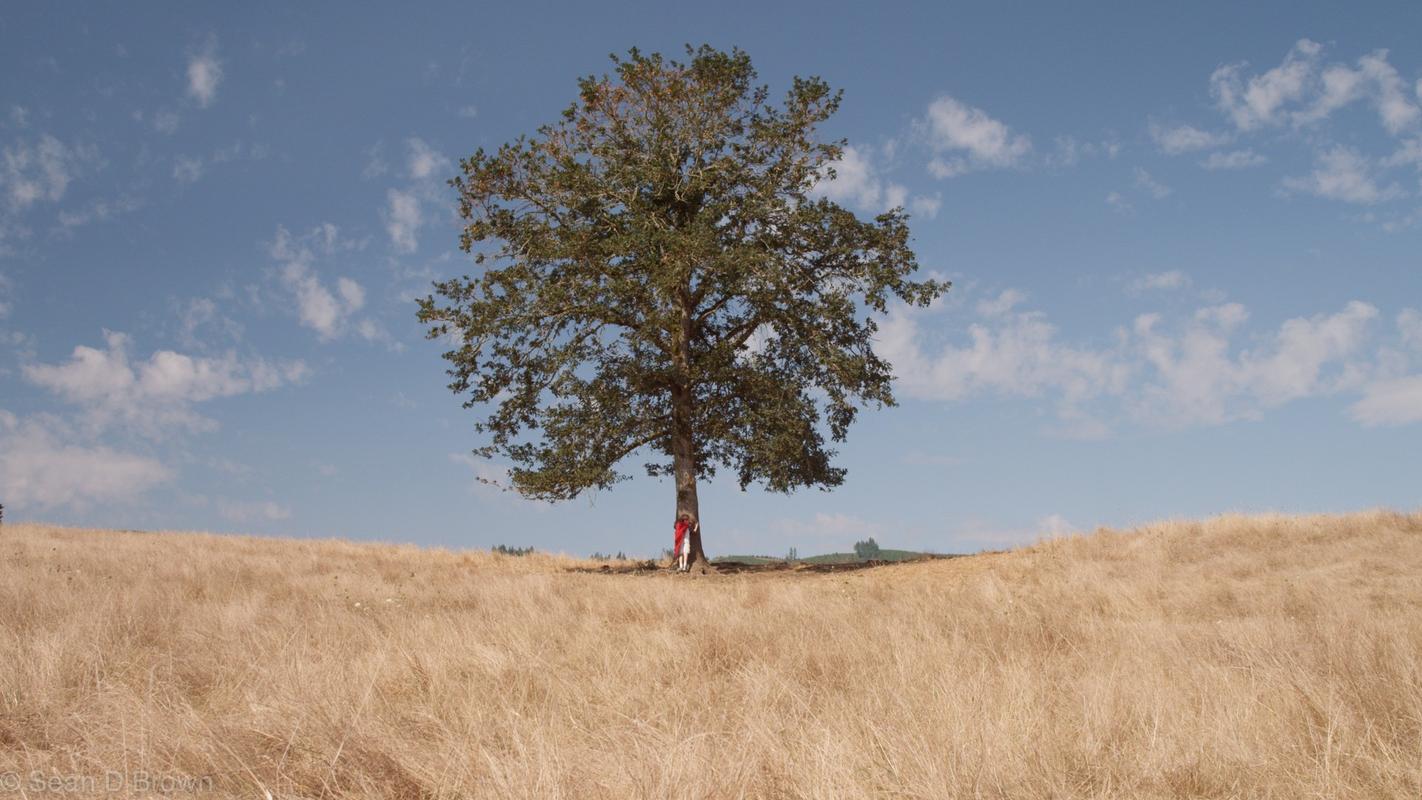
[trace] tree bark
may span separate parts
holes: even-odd
[[[673,425],[672,443],[674,472],[676,491],[676,519],[685,512],[697,523],[689,533],[691,540],[690,546],[689,567],[702,575],[708,571],[707,560],[703,550],[697,489],[694,436],[692,425],[694,402],[690,388],[679,388],[673,391],[672,405]]]
[[[697,490],[697,470],[694,434],[695,400],[690,361],[690,344],[693,333],[693,321],[689,292],[683,291],[681,299],[680,329],[674,339],[674,361],[680,379],[672,389],[672,444],[673,466],[676,489],[676,519],[686,512],[696,524],[688,534],[691,538],[688,565],[691,570],[703,575],[709,571],[706,557],[702,546],[701,523]]]

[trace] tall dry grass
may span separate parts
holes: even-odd
[[[612,576],[567,573],[568,561],[538,555],[521,558],[327,541],[286,541],[193,534],[134,534],[15,524],[0,532],[0,768],[26,782],[116,773],[184,776],[212,783],[170,783],[173,796],[474,798],[969,797],[1422,797],[1422,517],[1381,512],[1339,517],[1231,517],[1064,538],[1013,552],[840,575]]]

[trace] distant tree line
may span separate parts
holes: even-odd
[[[881,554],[880,547],[872,536],[866,540],[854,543],[854,551],[857,557],[863,560],[871,560],[879,558]]]
[[[513,556],[523,556],[535,552],[534,548],[531,546],[521,548],[515,547],[510,547],[500,544],[492,548],[492,552],[504,555]]]

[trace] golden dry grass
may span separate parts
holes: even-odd
[[[565,573],[572,561],[537,555],[523,558],[329,541],[290,541],[194,534],[134,534],[12,524],[0,534],[0,767],[24,781],[117,773],[211,778],[208,796],[473,798],[970,797],[1422,797],[1422,516],[1378,512],[1338,517],[1230,517],[1063,538],[1013,552],[837,575],[615,576]]]

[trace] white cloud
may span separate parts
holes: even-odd
[[[1392,167],[1411,165],[1422,168],[1422,138],[1412,138],[1402,143],[1399,149],[1382,161],[1383,166]]]
[[[200,179],[204,171],[204,160],[199,157],[180,156],[175,159],[172,176],[181,183],[192,183]]]
[[[878,213],[899,207],[907,208],[917,215],[932,218],[936,216],[941,205],[940,197],[909,196],[907,189],[901,185],[886,181],[880,177],[873,161],[872,149],[846,145],[843,149],[839,160],[833,163],[834,179],[829,179],[827,169],[816,183],[812,193],[838,203],[850,205],[872,213]]]
[[[447,169],[449,164],[448,159],[419,138],[409,138],[407,144],[409,149],[408,166],[409,177],[416,180],[423,180],[431,177],[439,170]]]
[[[908,205],[908,209],[913,215],[930,219],[935,219],[941,208],[941,195],[936,193],[932,197],[924,196],[913,196]]]
[[[948,178],[978,169],[1015,167],[1021,165],[1033,148],[1029,136],[1013,133],[1007,125],[993,118],[981,109],[966,105],[949,96],[942,96],[928,107],[926,118],[916,126],[925,134],[936,155],[929,163],[929,171],[938,178]]]
[[[300,236],[294,236],[283,226],[279,226],[270,250],[271,256],[282,264],[279,275],[282,284],[295,301],[298,319],[302,325],[316,331],[321,341],[331,341],[353,330],[367,340],[382,339],[383,330],[371,320],[353,318],[366,305],[366,291],[356,280],[345,276],[337,277],[333,286],[323,281],[313,266],[319,256],[329,256],[362,248],[363,244],[343,238],[335,224],[325,223]]]
[[[477,106],[473,105],[466,105],[457,110],[457,114],[460,118],[469,119],[477,118],[479,112]]]
[[[316,331],[322,341],[329,341],[339,335],[347,318],[364,305],[364,292],[354,281],[343,277],[339,279],[338,288],[340,296],[336,296],[323,284],[308,265],[302,262],[294,262],[284,265],[281,274],[282,281],[295,296],[301,324]]]
[[[1172,270],[1164,272],[1147,274],[1132,281],[1130,288],[1134,291],[1163,290],[1173,290],[1187,287],[1192,284],[1189,276],[1178,270]]]
[[[936,353],[925,352],[924,343],[928,341],[921,323],[930,312],[897,307],[881,325],[874,349],[893,365],[899,388],[909,397],[928,400],[958,400],[979,394],[1034,396],[1050,394],[1068,405],[1123,389],[1126,373],[1118,357],[1109,352],[1073,347],[1058,340],[1057,329],[1039,312],[1010,312],[1003,310],[991,324],[972,324],[968,330],[969,344],[960,347],[949,343]]]
[[[142,202],[133,196],[126,195],[113,199],[100,199],[92,201],[86,206],[77,210],[62,210],[57,214],[58,233],[69,233],[74,229],[95,222],[103,222],[120,215],[134,211],[142,207]]]
[[[1161,151],[1169,155],[1176,155],[1188,152],[1217,147],[1227,143],[1231,138],[1226,134],[1208,132],[1189,125],[1170,127],[1151,121],[1149,125],[1149,132]]]
[[[0,181],[11,209],[22,210],[40,201],[57,202],[62,198],[69,185],[86,167],[99,161],[97,150],[91,146],[68,146],[50,134],[44,134],[33,144],[22,142],[6,146],[0,154]]]
[[[1072,136],[1066,135],[1054,138],[1054,150],[1047,158],[1047,164],[1058,167],[1072,167],[1085,158],[1099,157],[1116,158],[1120,149],[1120,142],[1113,139],[1096,142],[1082,142]]]
[[[936,312],[898,307],[883,321],[874,349],[893,365],[898,388],[905,396],[922,400],[959,401],[981,396],[1051,398],[1060,427],[1051,432],[1075,438],[1098,438],[1110,432],[1104,420],[1125,418],[1148,424],[1169,426],[1208,425],[1258,417],[1262,411],[1304,398],[1356,391],[1382,374],[1372,354],[1365,350],[1377,308],[1355,300],[1336,313],[1289,319],[1273,331],[1245,336],[1250,312],[1238,303],[1202,307],[1180,325],[1168,325],[1159,314],[1141,314],[1130,329],[1118,329],[1108,345],[1083,345],[1066,342],[1041,312],[1011,310],[1017,298],[1009,297],[984,309],[999,314],[967,327],[965,343],[930,344],[936,338],[926,324]],[[1404,341],[1422,340],[1422,316],[1411,312],[1398,317]],[[1144,283],[1164,287],[1187,286],[1187,279],[1178,273],[1160,273]]]
[[[1325,119],[1335,111],[1359,100],[1368,99],[1374,107],[1385,130],[1395,135],[1415,126],[1422,116],[1422,110],[1407,97],[1405,86],[1398,72],[1387,61],[1388,50],[1379,50],[1359,59],[1357,69],[1341,65],[1332,65],[1322,71],[1317,96],[1309,108],[1296,113],[1293,117],[1295,124],[1311,124]]]
[[[1374,108],[1384,129],[1395,136],[1415,127],[1422,118],[1422,109],[1408,96],[1406,84],[1388,60],[1388,50],[1377,50],[1359,59],[1356,68],[1337,63],[1321,67],[1322,45],[1303,38],[1289,52],[1281,65],[1262,74],[1245,79],[1241,76],[1247,65],[1242,63],[1220,67],[1210,76],[1211,90],[1217,102],[1242,132],[1287,123],[1297,126],[1313,125],[1327,119],[1335,112],[1358,101],[1367,100]]]
[[[1366,157],[1346,146],[1339,145],[1317,154],[1314,172],[1307,176],[1285,178],[1282,185],[1286,190],[1311,194],[1319,197],[1366,205],[1376,204],[1400,196],[1402,192],[1396,185],[1378,186],[1375,169]]]
[[[1362,397],[1349,408],[1352,418],[1366,426],[1398,425],[1422,422],[1422,375],[1377,381],[1365,385]]]
[[[840,159],[833,163],[833,179],[826,174],[816,185],[817,192],[830,200],[840,203],[850,202],[862,207],[878,208],[883,192],[881,183],[875,174],[869,158],[856,146],[848,145],[843,148]]]
[[[187,347],[201,348],[210,344],[198,334],[211,330],[210,336],[237,341],[243,337],[244,329],[241,323],[221,313],[215,300],[203,297],[187,299],[175,304],[179,327],[178,338]]]
[[[422,211],[418,197],[412,192],[389,189],[387,193],[387,207],[385,218],[387,232],[396,250],[403,253],[413,253],[418,247],[416,233],[423,224]]]
[[[1292,118],[1295,124],[1308,125],[1325,119],[1335,111],[1362,97],[1365,90],[1363,74],[1340,65],[1334,65],[1323,70],[1320,79],[1319,93],[1309,108],[1292,114]]]
[[[21,369],[27,380],[84,409],[86,421],[96,431],[120,423],[141,434],[159,437],[180,429],[209,431],[216,423],[196,413],[191,406],[218,398],[268,391],[303,379],[308,369],[301,361],[273,363],[260,358],[241,359],[231,352],[219,357],[195,357],[167,350],[156,351],[148,359],[134,362],[129,355],[131,341],[126,334],[104,331],[104,349],[77,346],[68,361],[58,364],[26,364]]]
[[[382,140],[365,151],[366,163],[362,171],[362,179],[368,180],[383,176],[389,172],[390,168],[385,160],[383,151],[384,147]]]
[[[216,38],[210,38],[203,51],[190,57],[188,63],[186,72],[188,84],[187,93],[203,108],[210,106],[216,98],[218,88],[224,76],[223,66],[216,54]]]
[[[1422,223],[1422,206],[1398,215],[1392,215],[1385,219],[1379,220],[1370,214],[1363,216],[1368,222],[1376,221],[1381,229],[1388,233],[1398,233],[1413,228]]]
[[[1134,210],[1133,204],[1117,191],[1111,191],[1106,196],[1105,201],[1107,205],[1120,212],[1124,213],[1128,213]]]
[[[977,312],[981,315],[987,317],[996,317],[1005,314],[1025,299],[1025,295],[1020,291],[1013,289],[1006,289],[995,298],[981,301],[976,306]]]
[[[364,306],[365,300],[365,291],[356,281],[342,276],[337,282],[337,289],[343,304],[352,311],[357,310]]]
[[[1161,183],[1152,176],[1144,168],[1136,167],[1134,171],[1135,182],[1138,187],[1144,190],[1155,199],[1161,200],[1173,193],[1171,188]]]
[[[65,443],[42,420],[18,420],[13,414],[0,410],[0,486],[4,487],[6,503],[17,510],[44,510],[62,506],[85,506],[92,503],[122,503],[134,500],[136,496],[172,478],[172,472],[157,460],[143,455],[118,451],[106,446]]]
[[[1376,307],[1354,300],[1339,313],[1287,320],[1260,348],[1231,353],[1231,337],[1250,316],[1244,307],[1234,303],[1200,309],[1181,333],[1174,335],[1160,333],[1158,315],[1142,315],[1135,321],[1132,342],[1149,371],[1149,376],[1133,401],[1138,417],[1174,425],[1195,423],[1216,424],[1236,419],[1258,417],[1260,410],[1309,396],[1332,393],[1347,387],[1355,372],[1348,367],[1365,340],[1368,325],[1378,314]]]
[[[1246,131],[1281,123],[1285,105],[1304,96],[1309,87],[1309,79],[1314,72],[1322,46],[1307,39],[1300,39],[1287,54],[1282,64],[1262,74],[1243,79],[1240,74],[1248,65],[1244,63],[1223,66],[1215,70],[1210,79],[1211,91],[1218,105],[1225,111],[1240,130]]]
[[[1201,166],[1208,170],[1228,170],[1241,169],[1261,165],[1268,162],[1268,158],[1250,149],[1211,153],[1201,162]]]

